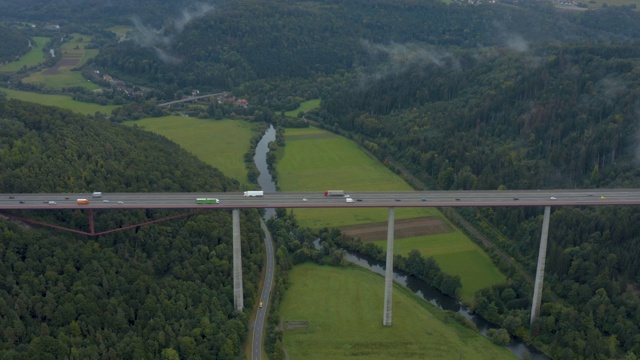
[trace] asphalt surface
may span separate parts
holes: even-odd
[[[264,285],[259,300],[264,305],[258,309],[254,326],[252,341],[252,360],[261,360],[261,355],[265,322],[274,275],[274,252],[270,233],[264,221],[261,218],[261,226],[265,234],[265,239],[264,239],[266,250],[267,259],[266,264]]]
[[[101,198],[93,198],[91,193],[11,193],[0,194],[0,209],[93,209],[192,208],[327,208],[350,207],[394,207],[517,206],[594,206],[617,205],[640,205],[640,189],[590,189],[586,190],[529,190],[515,191],[511,190],[479,191],[418,191],[396,192],[346,192],[354,201],[348,203],[343,196],[324,196],[324,191],[310,192],[285,192],[267,193],[259,197],[244,197],[242,192],[208,193],[115,193],[103,192]],[[196,198],[216,198],[220,200],[220,204],[196,204]],[[76,199],[88,199],[88,204],[77,204]]]

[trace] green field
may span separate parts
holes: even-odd
[[[292,111],[288,111],[284,113],[286,114],[284,115],[292,117],[297,117],[300,112],[305,112],[319,107],[320,105],[320,99],[315,99],[307,101],[306,101],[301,104],[298,108]]]
[[[31,50],[17,61],[11,62],[3,66],[0,66],[0,72],[15,72],[20,70],[24,67],[30,68],[44,62],[45,60],[43,49],[50,39],[51,38],[45,37],[34,37]]]
[[[290,285],[284,297],[280,311],[283,321],[308,321],[308,328],[284,331],[284,346],[291,359],[407,359],[516,359],[514,355],[506,349],[495,345],[481,335],[450,320],[445,320],[445,314],[427,302],[420,300],[401,286],[394,286],[392,326],[385,328],[382,324],[384,289],[384,278],[358,267],[340,268],[305,263],[294,267],[289,276]]]
[[[505,276],[494,266],[489,256],[480,249],[476,244],[472,242],[459,230],[451,226],[455,230],[452,232],[433,235],[405,238],[394,241],[394,254],[407,256],[411,250],[416,249],[425,257],[433,257],[446,273],[460,275],[462,284],[461,295],[462,300],[467,303],[472,303],[474,295],[478,290],[506,280]],[[386,249],[386,241],[375,241],[376,245]]]
[[[122,25],[117,25],[109,28],[107,29],[110,31],[114,33],[119,38],[123,38],[132,30],[132,26]]]
[[[221,170],[226,176],[236,179],[242,184],[251,186],[248,181],[244,160],[244,155],[249,149],[250,139],[254,134],[250,123],[242,121],[226,120],[217,121],[178,116],[165,116],[156,118],[147,118],[136,121],[131,121],[124,123],[130,126],[134,124],[149,131],[165,136],[199,158],[204,162]]]
[[[74,100],[69,96],[63,95],[43,94],[0,88],[0,92],[6,93],[8,98],[13,98],[36,103],[44,105],[55,106],[83,114],[89,115],[93,115],[97,112],[107,115],[109,115],[113,109],[119,107],[115,105],[109,105],[105,106],[96,104],[81,102]]]
[[[315,128],[306,128],[302,129],[286,129],[285,148],[277,165],[278,181],[279,187],[284,191],[297,191],[308,192],[310,196],[321,196],[326,189],[342,189],[348,192],[353,191],[408,191],[413,189],[397,176],[377,161],[363,153],[354,142],[326,131]],[[388,209],[384,208],[354,209],[295,209],[294,213],[302,226],[317,228],[332,226],[336,227],[340,226],[385,221],[388,216]],[[438,211],[430,208],[396,208],[396,219],[438,215]]]
[[[64,87],[74,87],[78,86],[87,88],[91,90],[100,88],[100,87],[84,78],[78,69],[90,59],[94,57],[98,54],[99,49],[85,49],[91,40],[91,36],[75,33],[68,36],[66,41],[60,47],[57,55],[60,59],[57,64],[52,67],[33,74],[22,80],[26,83],[32,83],[43,84],[46,88],[60,89]]]
[[[324,189],[342,189],[348,192],[359,191],[408,191],[413,190],[403,180],[376,160],[363,153],[354,142],[326,131],[315,128],[285,129],[285,146],[277,166],[279,187],[284,191],[298,191],[309,192],[308,197],[321,196]],[[423,255],[434,256],[445,272],[460,276],[463,286],[461,296],[463,301],[470,303],[478,289],[502,282],[506,279],[498,270],[487,255],[474,243],[458,230],[449,233],[395,240],[394,253],[406,255],[412,249],[418,249]],[[367,209],[294,209],[293,212],[301,225],[312,228],[331,227],[387,221],[389,209],[385,208],[377,208]],[[444,218],[436,208],[395,208],[395,219],[400,219],[430,216]],[[386,240],[380,244],[386,250]]]

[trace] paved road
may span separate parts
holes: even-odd
[[[267,257],[266,265],[264,286],[261,294],[259,300],[263,305],[258,308],[258,312],[256,316],[255,324],[253,332],[252,345],[252,360],[261,360],[261,355],[263,340],[264,326],[270,297],[270,293],[274,276],[274,252],[270,233],[264,221],[261,218],[261,226],[265,234],[265,239],[264,239]]]
[[[116,208],[129,209],[152,208],[325,208],[348,207],[417,207],[472,206],[571,206],[640,205],[640,189],[592,189],[588,190],[533,190],[513,191],[509,190],[493,191],[419,191],[397,192],[345,192],[355,201],[348,204],[343,196],[331,196],[325,197],[323,191],[311,192],[287,192],[267,193],[261,197],[244,197],[242,192],[210,193],[113,193],[103,192],[102,198],[92,198],[90,193],[70,193],[0,194],[0,209],[111,209]],[[219,198],[220,204],[206,204],[196,205],[195,198]],[[76,199],[89,199],[89,204],[78,205]],[[55,200],[55,205],[48,203]]]
[[[157,106],[162,107],[171,106],[169,105],[185,102],[194,101],[200,99],[211,97],[223,97],[227,95],[227,93],[225,92],[220,92],[222,93],[208,94],[195,96],[191,96],[187,98],[182,99],[163,103],[157,105]]]

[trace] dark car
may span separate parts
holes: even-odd
[[[514,196],[513,200],[519,200],[519,198],[515,197]]]
[[[26,202],[24,201],[19,201],[20,204],[24,204]]]
[[[402,200],[398,199],[395,199],[396,202],[400,202]]]
[[[362,199],[356,199],[356,201],[361,202],[364,200]]]

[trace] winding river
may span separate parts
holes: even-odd
[[[454,311],[461,314],[473,322],[483,336],[487,336],[488,330],[495,327],[490,323],[478,315],[470,313],[467,308],[457,300],[441,293],[440,291],[413,276],[394,271],[394,281],[405,286],[411,290],[417,295],[423,299],[444,310]],[[276,139],[276,130],[271,124],[257,145],[254,157],[255,164],[260,172],[258,179],[258,184],[265,193],[276,192],[276,185],[272,177],[269,172],[269,168],[266,160],[269,149],[268,144]],[[507,346],[510,351],[522,359],[528,353],[530,359],[537,360],[547,360],[549,358],[524,342],[517,338],[512,338],[510,344]],[[349,261],[384,276],[385,272],[384,264],[369,260],[347,252],[345,258]],[[266,220],[275,214],[275,209],[267,209],[264,218]]]
[[[267,163],[267,153],[270,151],[268,146],[270,142],[275,141],[276,137],[276,132],[274,126],[270,125],[257,145],[254,156],[254,162],[259,171],[258,182],[261,189],[266,193],[271,193],[276,192],[276,185],[269,171],[269,167]],[[275,210],[272,208],[267,208],[264,217],[265,221],[275,215]]]

